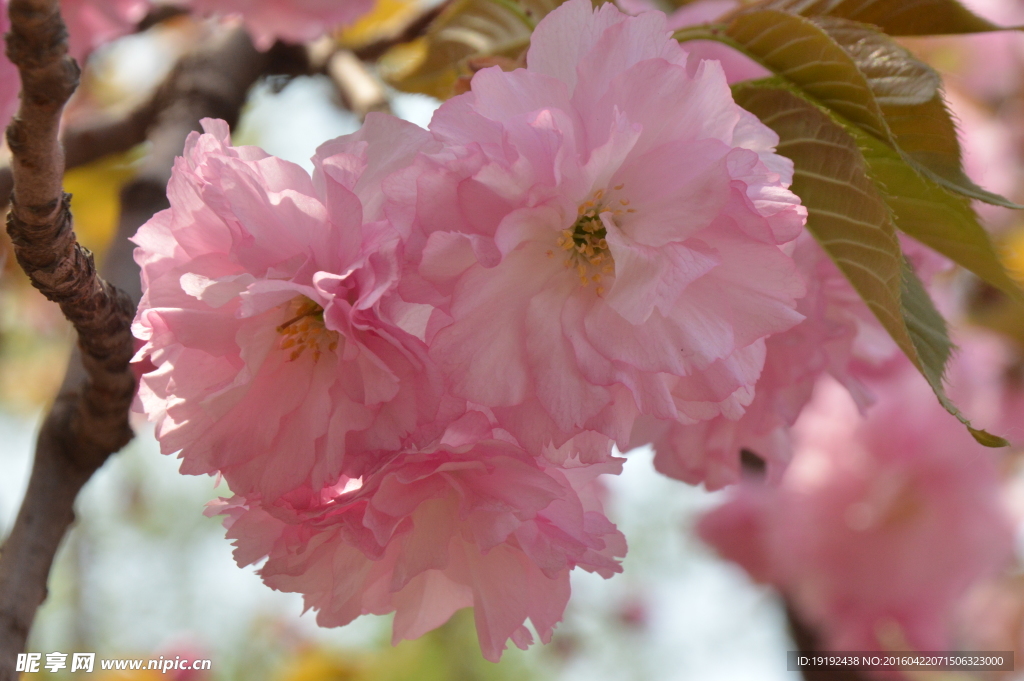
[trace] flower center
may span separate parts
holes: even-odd
[[[337,349],[340,335],[335,331],[327,329],[324,324],[323,307],[305,296],[297,296],[288,302],[289,319],[277,327],[277,331],[281,335],[280,348],[284,350],[291,349],[290,361],[297,360],[307,348],[312,351],[314,362],[318,361],[324,350],[333,351]]]
[[[567,253],[564,262],[566,269],[574,269],[579,277],[581,284],[585,287],[592,283],[596,283],[596,293],[600,296],[605,292],[601,283],[603,275],[613,274],[615,270],[614,263],[606,238],[607,231],[602,221],[602,214],[608,213],[615,217],[634,210],[626,208],[630,202],[625,199],[605,202],[605,191],[601,189],[594,192],[590,198],[579,206],[577,220],[571,228],[562,230],[556,242],[557,246]],[[621,190],[624,185],[617,185],[614,190]],[[553,251],[549,251],[549,256],[553,255]]]

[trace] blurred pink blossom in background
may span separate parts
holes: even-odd
[[[1013,30],[938,39],[951,57],[955,57],[954,68],[949,69],[942,58],[937,59],[937,64],[954,86],[980,101],[995,102],[1019,91],[1024,59],[1024,36]],[[999,26],[1014,27],[1024,25],[1024,3],[1019,0],[964,0],[964,5]]]
[[[240,16],[259,50],[269,49],[276,40],[299,43],[316,39],[329,31],[352,23],[373,7],[373,0],[180,0],[191,8],[201,13]]]
[[[804,620],[819,629],[829,647],[838,650],[883,650],[879,628],[896,622],[910,647],[917,650],[949,650],[953,614],[971,585],[1005,567],[1013,551],[1010,515],[1001,500],[996,452],[981,446],[935,401],[926,383],[906,359],[900,358],[886,370],[865,379],[877,399],[864,418],[846,390],[831,377],[820,380],[813,399],[794,427],[795,454],[778,487],[750,481],[740,484],[727,503],[703,517],[699,533],[725,557],[740,563],[754,579],[777,586]]]
[[[149,6],[148,0],[61,0],[61,13],[69,32],[69,54],[81,64],[93,49],[118,37],[134,31],[137,24],[144,16]],[[20,80],[16,68],[7,58],[4,50],[0,50],[0,129],[6,128],[17,108]],[[10,28],[7,0],[0,0],[0,36],[5,35]]]
[[[145,15],[150,6],[149,0],[61,0],[61,13],[69,32],[69,54],[81,63],[92,50],[116,38],[134,31],[137,24]]]

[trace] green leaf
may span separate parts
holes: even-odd
[[[900,296],[902,273],[902,253],[887,205],[869,176],[856,140],[814,105],[785,90],[758,86],[754,84],[739,84],[733,90],[738,104],[756,115],[780,136],[778,153],[793,160],[795,167],[793,189],[808,210],[807,228],[836,263],[890,334],[911,358],[916,354],[902,319]]]
[[[819,26],[808,19],[776,10],[746,11],[735,17],[727,27],[725,33],[745,51],[768,68],[801,88],[825,105],[884,141],[889,141],[890,136],[880,107],[875,99],[867,79],[851,56]]]
[[[936,96],[941,85],[941,78],[936,71],[869,25],[828,17],[822,17],[814,20],[853,60],[860,71],[865,77],[877,103],[884,114],[886,106],[918,105],[928,102]]]
[[[967,177],[962,168],[962,156],[953,121],[942,98],[939,77],[933,70],[891,39],[868,25],[830,16],[807,18],[774,9],[756,7],[735,14],[725,31],[725,36],[750,55],[803,90],[826,106],[893,148],[918,171],[951,190],[969,197],[1010,208],[1021,208],[1005,198],[980,188]],[[712,29],[708,38],[721,39]]]
[[[1004,29],[976,15],[956,0],[770,0],[759,5],[807,17],[818,16],[832,16],[877,26],[890,35],[901,36],[943,35],[988,32]]]
[[[925,376],[943,406],[966,424],[978,441],[992,447],[1002,440],[972,428],[944,393],[942,381],[951,346],[943,321],[903,257],[888,204],[872,179],[856,139],[827,113],[791,91],[763,82],[737,84],[734,88],[736,102],[759,117],[780,136],[779,153],[793,160],[795,168],[793,189],[808,210],[807,227],[902,350]]]
[[[934,98],[925,104],[914,106],[884,106],[885,116],[900,153],[917,170],[934,181],[950,190],[962,195],[995,205],[1018,209],[1023,207],[997,194],[982,189],[969,179],[962,167],[962,156],[955,125],[941,94],[937,93]]]
[[[454,94],[453,87],[460,76],[472,75],[466,67],[467,60],[479,57],[497,57],[515,60],[528,48],[530,36],[536,23],[565,0],[455,0],[428,27],[422,40],[421,51],[411,68],[390,68],[390,63],[386,55],[383,75],[392,85],[401,90],[422,93],[445,99]],[[399,46],[395,52],[407,51],[407,46]]]
[[[897,228],[954,261],[1024,304],[1024,293],[1018,284],[1006,271],[988,234],[980,223],[970,202],[961,196],[952,194],[914,171],[891,149],[853,126],[848,126],[847,131],[855,137],[867,163],[871,175],[879,186],[893,214]]]
[[[934,305],[923,285],[910,266],[904,262],[901,295],[904,319],[920,361],[915,363],[930,384],[942,406],[964,424],[977,442],[988,447],[1004,447],[1010,445],[1005,439],[971,426],[970,422],[952,402],[943,389],[944,369],[950,357],[953,347],[949,339],[945,321]]]

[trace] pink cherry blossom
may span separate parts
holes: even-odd
[[[569,570],[578,567],[608,577],[621,570],[616,558],[625,555],[625,539],[602,513],[596,476],[621,471],[621,459],[610,458],[610,441],[590,438],[569,442],[558,452],[548,450],[548,457],[531,456],[481,412],[471,411],[451,425],[440,440],[427,447],[385,453],[356,479],[342,476],[334,487],[317,494],[297,491],[271,505],[240,497],[214,504],[211,511],[227,515],[228,537],[236,541],[235,559],[243,566],[268,557],[259,574],[272,589],[303,593],[307,608],[317,609],[320,626],[342,626],[361,614],[394,612],[393,641],[416,638],[444,623],[457,610],[472,605],[484,657],[497,662],[509,639],[523,649],[533,640],[524,623],[528,617],[542,640],[548,642],[569,598]]]
[[[972,588],[957,616],[957,638],[960,650],[1013,651],[1018,660],[1024,653],[1024,581],[1019,574],[1007,574],[994,579],[988,580]],[[989,677],[995,681],[1010,681],[1019,674],[1008,670],[1000,672],[991,672]]]
[[[19,103],[20,79],[17,69],[7,58],[4,52],[0,49],[0,130],[5,129],[16,111]],[[10,29],[10,25],[7,4],[7,0],[0,0],[0,36],[5,35]]]
[[[434,305],[451,320],[428,339],[432,355],[452,378],[455,394],[494,409],[501,423],[531,448],[564,441],[582,428],[600,431],[625,443],[636,413],[690,422],[741,411],[763,361],[765,336],[791,328],[801,317],[793,308],[804,287],[790,258],[778,247],[800,234],[806,212],[788,188],[793,165],[772,151],[779,138],[733,101],[719,63],[705,60],[690,74],[685,51],[672,39],[661,12],[629,17],[608,3],[595,11],[586,0],[570,0],[546,17],[533,33],[526,68],[506,73],[494,67],[475,74],[470,92],[447,101],[436,113],[430,128],[447,147],[440,153],[425,155],[407,178],[384,186],[392,200],[391,218],[409,233],[414,272],[403,281],[402,295]]]
[[[263,50],[269,49],[277,39],[289,42],[300,43],[316,39],[331,29],[352,23],[373,7],[373,0],[184,0],[190,7],[199,12],[232,15],[239,15],[250,33],[258,49]]]
[[[304,484],[316,489],[335,480],[358,451],[397,449],[406,436],[435,437],[444,424],[435,424],[443,384],[427,358],[425,343],[390,321],[390,315],[409,317],[409,310],[388,297],[396,283],[402,243],[382,217],[380,179],[431,142],[428,132],[392,117],[372,115],[358,133],[324,144],[314,159],[315,175],[253,147],[231,147],[226,124],[205,119],[206,134],[191,134],[167,189],[171,207],[157,214],[136,234],[136,259],[142,269],[144,294],[133,329],[145,343],[136,359],[149,358],[157,368],[142,377],[139,404],[155,423],[163,453],[181,452],[183,474],[223,474],[236,494],[257,493],[269,501]]]
[[[149,0],[61,0],[61,12],[69,32],[69,54],[81,63],[92,50],[103,44],[133,31],[138,23],[145,15],[149,7]]]
[[[947,650],[952,614],[970,585],[1002,568],[1011,553],[1012,535],[1006,509],[1000,501],[996,451],[982,447],[936,402],[926,382],[905,359],[897,369],[870,382],[877,401],[864,420],[846,389],[829,376],[817,385],[814,399],[794,428],[795,454],[778,487],[750,482],[741,484],[729,502],[705,516],[699,532],[727,558],[741,563],[755,579],[777,585],[804,620],[819,629],[829,646],[838,650],[878,650],[880,626],[896,623],[909,645],[918,650]]]
[[[855,376],[850,364],[856,361],[877,364],[900,352],[851,285],[811,235],[805,231],[797,241],[792,255],[807,285],[808,294],[797,303],[797,310],[806,318],[794,328],[767,338],[764,368],[756,384],[753,400],[739,418],[722,415],[694,425],[642,416],[634,428],[631,445],[636,447],[652,441],[656,452],[655,465],[660,472],[691,484],[703,483],[708,489],[717,489],[740,480],[740,450],[747,449],[766,462],[769,480],[778,480],[791,456],[789,430],[810,398],[815,382],[827,371],[846,386],[862,409],[872,401],[869,392]]]

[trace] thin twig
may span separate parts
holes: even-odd
[[[156,99],[151,98],[138,108],[123,117],[97,117],[82,121],[66,128],[61,138],[62,145],[65,151],[65,169],[68,170],[82,166],[109,155],[124,152],[145,141],[147,131],[158,110]],[[0,167],[0,210],[7,205],[13,185],[13,175],[11,166]]]
[[[143,32],[165,21],[189,14],[188,8],[170,4],[155,4],[140,22],[136,28],[137,32]]]
[[[409,42],[423,35],[432,23],[451,2],[451,0],[446,0],[437,5],[425,10],[398,33],[392,36],[385,37],[354,50],[357,57],[364,61],[375,61],[393,47],[399,44]]]
[[[155,212],[168,206],[166,189],[174,159],[181,154],[187,134],[200,129],[199,121],[205,117],[222,118],[234,127],[251,86],[262,76],[269,73],[291,73],[301,66],[292,61],[292,50],[283,55],[275,49],[258,53],[246,32],[239,27],[224,32],[205,42],[204,47],[182,59],[158,91],[159,111],[147,136],[151,149],[136,175],[121,191],[121,211],[118,232],[107,254],[107,276],[125,289],[137,301],[141,295],[138,270],[132,257],[133,245],[128,240]]]

